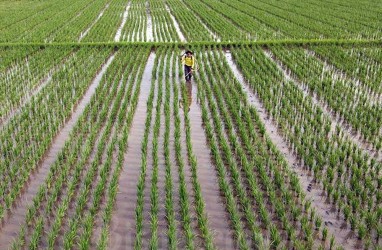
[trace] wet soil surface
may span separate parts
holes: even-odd
[[[108,247],[111,249],[133,249],[136,235],[135,234],[136,229],[135,212],[137,197],[137,186],[141,168],[141,143],[144,133],[146,116],[147,100],[149,95],[151,83],[151,75],[154,65],[155,54],[151,53],[149,57],[144,71],[140,89],[140,93],[135,114],[132,123],[129,134],[128,143],[128,147],[123,165],[123,169],[120,175],[118,185],[119,189],[117,195],[113,215],[111,220],[110,229],[109,243]]]
[[[193,150],[196,157],[198,165],[197,172],[203,198],[205,202],[205,209],[208,219],[208,225],[213,234],[214,240],[214,245],[219,249],[234,249],[233,233],[228,223],[229,217],[225,209],[224,201],[220,193],[217,174],[215,168],[212,163],[210,150],[207,146],[207,140],[202,126],[201,111],[199,104],[197,102],[197,85],[193,83],[188,83],[188,94],[191,99],[190,103],[191,103],[189,114],[191,131],[191,141],[193,146]]]

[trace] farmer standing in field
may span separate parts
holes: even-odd
[[[184,64],[185,78],[186,82],[190,82],[191,81],[192,73],[193,69],[194,71],[195,63],[195,59],[192,52],[188,50],[182,57],[182,64]]]

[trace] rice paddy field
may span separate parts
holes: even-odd
[[[144,0],[18,0],[0,0],[0,249],[333,249],[382,249],[382,2],[370,0]],[[193,50],[196,65],[191,82],[185,82],[181,57],[186,50]]]

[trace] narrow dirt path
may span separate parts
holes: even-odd
[[[74,126],[89,102],[107,69],[114,59],[114,54],[112,54],[94,79],[90,86],[70,117],[53,141],[43,160],[33,176],[31,176],[29,182],[25,188],[20,200],[10,214],[9,214],[3,219],[0,237],[0,249],[8,249],[13,238],[17,235],[19,227],[25,219],[25,216],[27,208],[36,194],[40,185],[45,179],[49,172],[50,166],[53,164],[57,157],[59,152],[63,149],[65,142]]]
[[[362,139],[360,134],[355,131],[352,127],[337,115],[333,112],[329,106],[318,99],[317,95],[314,92],[313,95],[309,93],[309,87],[305,84],[301,82],[292,75],[291,74],[283,63],[277,59],[275,57],[269,50],[263,50],[264,54],[271,60],[276,64],[279,69],[284,75],[285,79],[294,83],[302,92],[306,96],[310,96],[313,103],[319,107],[320,107],[323,112],[331,119],[332,123],[332,127],[331,134],[338,125],[345,134],[347,139],[351,140],[355,144],[359,147],[372,158],[374,158],[381,162],[382,159],[382,154],[378,154],[374,149],[373,151],[373,145],[367,142]]]
[[[135,219],[135,212],[137,197],[137,185],[140,174],[141,158],[141,141],[144,134],[147,102],[150,90],[151,82],[151,74],[154,64],[155,54],[151,53],[148,59],[142,78],[140,93],[134,118],[131,127],[128,140],[128,149],[125,154],[124,167],[120,175],[118,184],[119,190],[116,196],[115,206],[110,226],[110,236],[108,248],[112,249],[133,249],[135,238],[135,228],[136,224]]]
[[[319,185],[315,185],[313,181],[313,176],[309,175],[300,162],[297,157],[292,151],[278,129],[277,123],[270,118],[266,110],[256,94],[249,87],[246,81],[233,60],[231,54],[228,50],[225,54],[227,62],[235,76],[242,86],[248,97],[249,103],[253,105],[256,109],[262,122],[265,126],[266,131],[272,142],[284,156],[292,170],[298,174],[301,185],[305,191],[306,199],[312,201],[312,206],[316,208],[316,213],[321,216],[328,229],[329,233],[335,235],[337,241],[346,249],[355,249],[354,242],[348,240],[348,235],[352,233],[350,229],[342,229],[343,220],[337,217],[337,213],[332,211],[332,206],[326,203],[326,196],[322,196],[322,189]]]
[[[131,2],[128,2],[128,3],[123,14],[122,19],[121,25],[119,27],[116,33],[114,40],[115,42],[119,42],[120,41],[121,33],[122,35],[122,30],[125,25],[130,7]]]
[[[214,239],[214,245],[219,249],[232,249],[235,247],[233,239],[233,233],[226,221],[230,220],[224,206],[224,202],[220,193],[217,174],[214,166],[211,160],[211,154],[209,149],[207,146],[207,141],[202,124],[202,116],[200,107],[197,100],[198,89],[196,84],[191,83],[187,87],[188,97],[192,99],[188,101],[191,103],[189,114],[191,130],[191,140],[193,147],[194,153],[197,159],[198,165],[197,172],[203,198],[205,202],[205,209],[208,219],[208,227],[212,230]]]

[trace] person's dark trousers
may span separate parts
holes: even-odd
[[[191,69],[193,67],[185,65],[184,69],[185,71],[185,79],[186,81],[190,81],[192,76]]]

